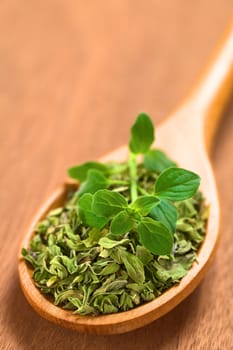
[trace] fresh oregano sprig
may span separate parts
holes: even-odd
[[[200,178],[197,174],[181,168],[176,167],[174,162],[169,159],[162,151],[151,149],[154,139],[154,127],[150,117],[142,112],[137,118],[131,129],[131,134],[129,144],[129,159],[126,164],[110,165],[97,162],[88,162],[78,166],[68,169],[68,174],[73,178],[79,180],[81,184],[77,194],[77,203],[79,210],[81,220],[88,226],[101,229],[108,225],[110,226],[110,232],[114,235],[122,235],[130,231],[137,232],[140,238],[141,244],[145,246],[151,252],[158,255],[170,254],[172,250],[177,217],[176,207],[171,203],[191,198],[196,192],[200,183]],[[139,155],[144,157],[143,164],[147,170],[161,172],[155,183],[153,193],[148,193],[139,186],[137,171],[137,158]],[[119,193],[110,188],[114,185],[120,185],[129,187],[130,191],[129,200]],[[113,179],[111,176],[121,172],[125,169],[128,170],[128,180]]]

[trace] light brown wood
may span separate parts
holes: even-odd
[[[200,282],[212,261],[218,241],[220,215],[218,197],[213,173],[206,150],[210,148],[214,134],[213,128],[216,128],[233,87],[233,24],[226,35],[214,59],[210,64],[209,68],[190,97],[157,129],[157,144],[182,166],[200,174],[202,179],[201,188],[210,207],[206,238],[198,254],[198,262],[194,263],[188,274],[181,281],[178,285],[171,288],[153,301],[126,312],[116,314],[97,316],[78,316],[53,305],[35,286],[32,279],[32,271],[19,252],[19,274],[21,286],[26,297],[35,310],[42,316],[62,326],[87,333],[102,334],[108,334],[125,333],[143,326],[162,316],[176,306],[192,292]],[[39,210],[26,233],[20,248],[27,247],[33,234],[36,223],[43,218],[50,209],[62,205],[67,185],[57,190]],[[121,161],[125,159],[128,147],[124,146],[106,155],[103,159]]]
[[[163,119],[186,94],[195,81],[217,43],[233,12],[233,4],[231,0],[188,1],[184,0],[162,1],[127,0],[102,2],[69,0],[65,1],[41,0],[2,0],[0,4],[0,94],[0,216],[1,220],[0,239],[1,272],[0,277],[0,350],[52,350],[56,349],[123,350],[208,350],[233,349],[233,285],[232,272],[233,246],[232,242],[233,172],[232,152],[233,148],[233,105],[225,112],[225,117],[217,131],[212,156],[221,202],[221,237],[214,261],[204,279],[192,294],[170,312],[147,326],[128,333],[117,335],[87,335],[61,327],[39,316],[28,303],[21,290],[18,278],[18,250],[22,234],[28,227],[36,210],[64,180],[67,167],[91,159],[95,159],[127,142],[129,128],[138,112],[144,111],[151,115],[156,125]],[[97,137],[101,128],[101,138]]]

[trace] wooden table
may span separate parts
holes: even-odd
[[[129,128],[138,112],[143,111],[149,113],[157,123],[174,107],[192,85],[233,13],[233,1],[226,0],[187,1],[183,0],[165,1],[101,1],[1,0],[0,7],[0,158],[1,189],[0,196],[1,240],[0,249],[1,259],[0,282],[0,348],[4,350],[59,349],[112,349],[150,349],[187,350],[191,349],[222,350],[233,350],[233,281],[232,277],[233,243],[232,231],[233,223],[233,163],[232,159],[233,143],[233,107],[229,108],[218,134],[213,154],[213,159],[222,205],[222,236],[216,258],[206,278],[192,295],[170,313],[145,328],[124,335],[112,336],[89,336],[60,328],[39,317],[26,301],[20,289],[17,272],[17,253],[21,234],[38,206],[65,177],[67,166],[90,159],[94,159],[126,142],[129,134]]]

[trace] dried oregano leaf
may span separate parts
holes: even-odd
[[[130,278],[134,281],[139,284],[144,283],[145,279],[144,267],[141,261],[137,256],[127,252],[124,250],[122,250],[121,255],[123,263]]]

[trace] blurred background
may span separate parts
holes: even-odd
[[[107,1],[87,0],[0,0],[0,146],[1,192],[2,243],[0,249],[2,264],[1,310],[0,314],[2,331],[0,349],[34,349],[75,348],[75,344],[81,344],[79,349],[142,349],[142,338],[146,349],[178,349],[227,349],[223,344],[232,337],[232,317],[230,297],[233,283],[222,278],[222,286],[218,288],[220,278],[228,276],[227,261],[220,271],[217,267],[219,257],[205,280],[194,294],[171,313],[144,329],[125,336],[111,337],[87,337],[59,328],[38,317],[24,299],[19,288],[16,263],[20,234],[38,206],[58,184],[65,180],[67,167],[86,160],[94,159],[127,142],[130,127],[139,111],[147,112],[157,124],[179,103],[193,85],[233,14],[233,0],[198,0],[194,1],[180,0],[167,1],[149,0],[111,0]],[[229,218],[232,201],[232,178],[233,174],[232,155],[233,109],[229,108],[218,135],[213,157],[222,201],[226,203],[223,212],[223,221],[229,223],[225,227],[226,236],[219,248],[233,258],[233,251],[230,244]],[[209,291],[208,301],[203,290],[214,286],[218,291],[219,299]],[[192,318],[186,318],[188,304],[192,309]],[[221,303],[228,306],[222,319]],[[44,339],[46,345],[39,347],[37,339]],[[205,324],[209,341],[201,332]],[[151,344],[151,333],[158,334]],[[203,341],[203,347],[198,347],[198,340]],[[229,298],[224,295],[223,290],[228,290]],[[215,319],[215,329],[210,325]]]

